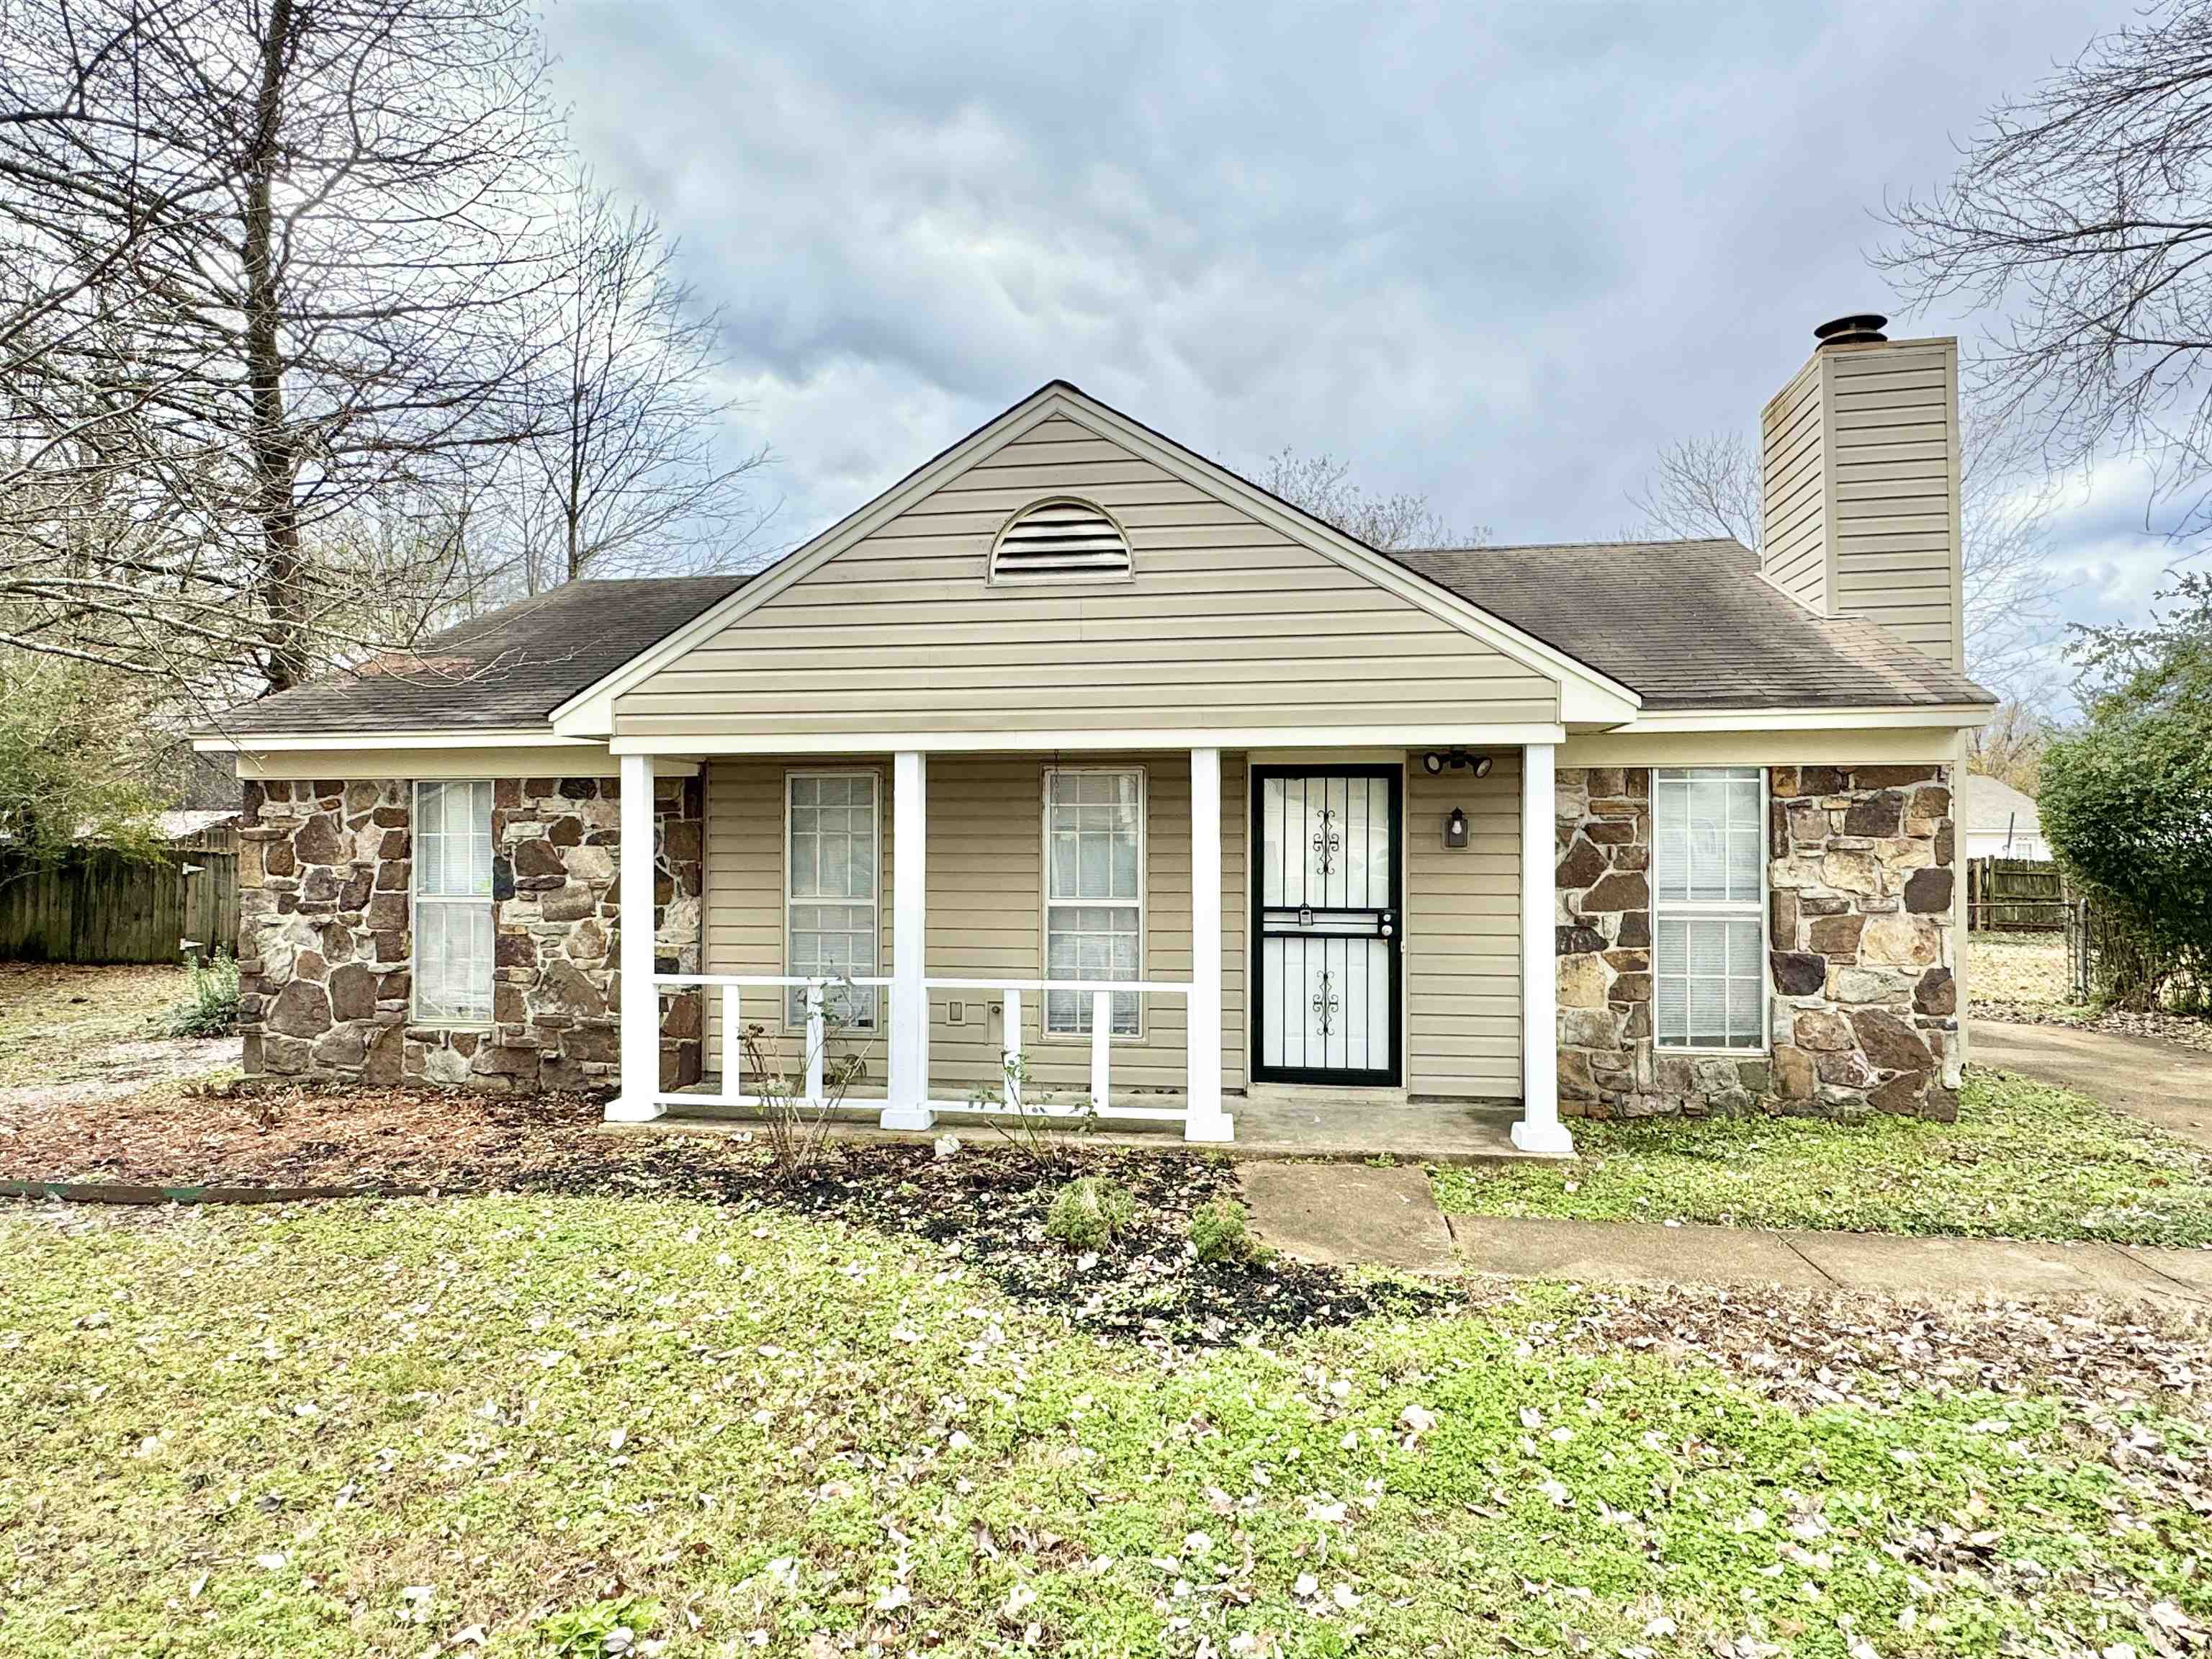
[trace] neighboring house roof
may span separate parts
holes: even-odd
[[[1968,774],[1964,788],[1963,815],[1964,828],[1970,832],[2011,832],[2016,835],[2040,835],[2038,806],[2033,799],[1998,780],[1978,774]]]
[[[242,807],[226,810],[193,809],[170,811],[158,816],[158,833],[166,840],[174,841],[201,834],[206,830],[232,823],[241,816]]]
[[[1395,552],[1395,561],[1635,689],[1647,710],[1939,705],[1995,702],[1992,695],[1867,618],[1816,617],[1759,576],[1758,556],[1733,539],[1481,547]]]
[[[334,675],[231,710],[210,723],[223,737],[297,732],[335,733],[514,728],[540,723],[555,708],[752,579],[750,574],[700,577],[579,580],[512,604],[429,637],[408,652],[393,652],[361,671]]]

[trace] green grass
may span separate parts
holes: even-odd
[[[2212,1618],[2212,1527],[2160,1474],[2212,1453],[2185,1390],[1906,1393],[1897,1405],[1790,1409],[1713,1366],[1643,1346],[1577,1346],[1560,1339],[1579,1304],[1562,1290],[1451,1320],[1376,1322],[1289,1344],[1175,1357],[1067,1331],[907,1241],[674,1201],[505,1198],[127,1218],[0,1213],[0,1646],[12,1657],[586,1652],[618,1623],[685,1655],[1038,1651],[1066,1655],[1575,1652],[1704,1655],[1748,1638],[1797,1655],[1994,1653],[2057,1628],[2089,1649],[2142,1636],[2108,1591]],[[2107,1439],[2133,1432],[2168,1461],[2109,1457]]]
[[[1711,1223],[1741,1225],[2198,1246],[2212,1243],[2212,1156],[2081,1095],[2003,1073],[1969,1072],[1955,1125],[1880,1117],[1851,1124],[1813,1119],[1754,1117],[1576,1123],[1577,1164],[1436,1171],[1434,1182],[1441,1207],[1459,1214]]]

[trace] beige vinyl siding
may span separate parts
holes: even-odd
[[[928,763],[927,971],[938,977],[1039,979],[1043,969],[1042,778],[1050,759],[1036,756],[933,756]],[[790,770],[836,769],[848,763],[771,758],[712,761],[708,774],[705,964],[709,973],[784,974],[784,778]],[[1146,774],[1144,976],[1186,981],[1191,973],[1189,762],[1187,752],[1080,758],[1084,767],[1136,767]],[[1224,1086],[1241,1089],[1243,1078],[1244,759],[1223,757]],[[953,992],[932,993],[930,1067],[933,1094],[954,1100],[998,1084],[1002,1023],[989,1012],[1001,997],[980,989],[957,994],[974,1019],[955,1026],[948,1016]],[[1141,1036],[1113,1042],[1114,1090],[1182,1090],[1185,1076],[1184,1000],[1167,995],[1146,998]],[[1030,1078],[1046,1091],[1087,1090],[1090,1039],[1041,1036],[1042,999],[1024,995],[1024,1046]],[[880,769],[884,858],[880,906],[880,972],[890,971],[892,812],[889,757],[849,763]],[[886,1045],[881,1033],[841,1045],[866,1055],[866,1081],[855,1093],[880,1093]],[[765,991],[746,1013],[781,1030],[781,1006]],[[708,1066],[719,1070],[719,1024],[710,1018]],[[796,1057],[798,1037],[782,1036],[784,1054]]]
[[[1416,755],[1408,758],[1406,793],[1406,902],[1407,1089],[1414,1095],[1521,1097],[1519,865],[1520,753],[1496,750],[1490,776],[1476,781],[1463,770],[1428,776]],[[1443,823],[1454,806],[1466,810],[1470,822],[1470,845],[1462,851],[1443,847]]]
[[[1825,402],[1821,394],[1821,360],[1817,355],[1766,407],[1762,415],[1762,568],[1771,580],[1808,609],[1825,615],[1829,599]]]
[[[625,736],[818,735],[846,731],[926,732],[1309,727],[1407,721],[1547,722],[1556,718],[1556,686],[1446,623],[1062,416],[1048,419],[617,699],[616,729]],[[987,573],[992,539],[1012,513],[1042,497],[1073,495],[1106,507],[1129,536],[1134,571],[1128,580],[990,586]]]
[[[1832,433],[1834,607],[1838,612],[1867,616],[1953,666],[1963,666],[1956,559],[1960,485],[1954,342],[1948,339],[1828,349],[1824,354]]]

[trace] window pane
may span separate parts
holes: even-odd
[[[872,977],[878,969],[877,895],[879,869],[875,775],[871,773],[794,775],[788,779],[787,969],[792,976]],[[873,988],[830,989],[824,1011],[834,1022],[872,1027],[876,1011]],[[798,1028],[805,1019],[805,988],[793,987],[787,990],[786,1023]]]
[[[1046,787],[1047,977],[1057,979],[1134,979],[1139,975],[1141,775],[1137,772],[1054,770]],[[1054,1033],[1088,1033],[1091,1026],[1091,998],[1079,992],[1050,992],[1046,994],[1045,1029]],[[1113,1029],[1117,1034],[1135,1035],[1139,1029],[1138,995],[1117,992],[1113,1000]]]
[[[1051,906],[1048,918],[1047,978],[1060,980],[1130,980],[1139,977],[1139,915],[1134,906]],[[1088,1034],[1091,1030],[1091,996],[1082,992],[1056,991],[1046,994],[1047,1029],[1052,1032]],[[1139,1029],[1137,993],[1115,993],[1113,1000],[1113,1030],[1117,1034],[1135,1035]]]
[[[487,903],[428,899],[416,905],[415,951],[417,1012],[427,1020],[488,1023],[491,1018],[491,981],[494,933],[491,907]]]
[[[1760,958],[1759,924],[1749,920],[1728,922],[1729,968],[1727,1036],[1730,1046],[1763,1047],[1764,1035],[1760,1029],[1760,1006],[1763,974]]]
[[[489,782],[422,783],[417,787],[416,821],[420,829],[416,854],[416,892],[434,896],[489,896],[491,890],[491,787]]]
[[[1762,1026],[1765,974],[1761,886],[1764,855],[1763,791],[1757,769],[1659,769],[1653,781],[1654,1032],[1661,1045],[1755,1048],[1765,1046]]]
[[[1686,922],[1662,920],[1658,925],[1656,936],[1655,987],[1656,1003],[1656,1021],[1658,1040],[1662,1043],[1687,1043],[1686,981],[1684,970]]]
[[[1047,890],[1048,901],[1137,899],[1139,893],[1139,775],[1134,772],[1085,773],[1054,771],[1047,791]]]
[[[459,1024],[488,1024],[492,1017],[493,939],[491,816],[493,788],[488,781],[420,782],[414,795],[414,1002],[418,1018]]]

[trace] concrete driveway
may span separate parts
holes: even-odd
[[[2212,1150],[2212,1054],[2147,1038],[2071,1028],[1969,1020],[1970,1056],[1973,1064],[2014,1072],[2045,1083],[2071,1088],[2151,1123],[2207,1150]]]

